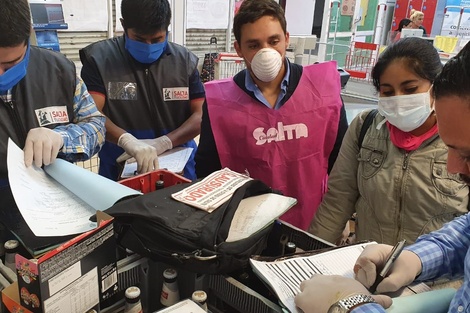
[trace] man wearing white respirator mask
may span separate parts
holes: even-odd
[[[326,189],[328,173],[336,159],[347,125],[346,115],[340,95],[340,79],[335,62],[330,62],[303,67],[289,62],[285,55],[289,40],[284,12],[277,2],[270,0],[245,0],[234,19],[235,48],[239,56],[244,58],[247,69],[240,72],[233,78],[206,83],[206,102],[204,106],[200,142],[196,156],[196,175],[201,178],[224,166],[241,173],[248,172],[253,178],[262,180],[269,185],[298,200],[298,204],[280,218],[302,229],[306,229],[316,210]]]
[[[380,56],[372,72],[373,83],[379,94],[378,111],[364,136],[362,147],[358,146],[358,138],[369,110],[359,114],[352,122],[344,138],[340,153],[333,170],[330,175],[328,190],[308,231],[328,241],[337,242],[342,233],[343,227],[355,212],[356,216],[355,236],[357,240],[373,240],[380,243],[393,244],[402,239],[406,239],[408,244],[412,243],[421,235],[439,229],[445,223],[460,215],[468,212],[468,188],[458,176],[449,173],[446,169],[448,149],[439,136],[434,107],[434,97],[430,94],[433,82],[442,69],[440,58],[435,48],[422,38],[404,38],[389,46]]]

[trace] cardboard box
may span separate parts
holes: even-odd
[[[4,305],[4,307],[9,311],[7,312],[11,312],[18,313],[16,312],[27,313],[32,313],[31,311],[23,307],[19,304],[20,302],[19,294],[18,289],[18,282],[13,282],[13,283],[4,289],[2,291],[2,301]]]
[[[36,262],[17,255],[15,260],[18,278],[19,297],[21,306],[34,313],[50,313],[54,312],[81,313],[87,312],[93,309],[99,312],[99,302],[108,299],[118,291],[117,284],[116,243],[114,236],[113,220],[110,215],[97,211],[98,228],[82,234],[40,257]]]

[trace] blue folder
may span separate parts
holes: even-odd
[[[435,290],[412,295],[393,298],[393,305],[385,311],[388,313],[402,313],[406,312],[421,313],[444,313],[448,312],[450,303],[456,292],[456,289],[450,288],[443,289]]]

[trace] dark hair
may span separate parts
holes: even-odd
[[[31,31],[31,21],[29,4],[27,0],[0,0],[0,47],[14,47],[27,42],[29,39]]]
[[[467,43],[461,51],[454,57],[447,61],[441,72],[434,81],[433,90],[434,97],[437,99],[447,96],[457,96],[461,98],[470,98],[470,90],[469,86],[470,78],[470,44]]]
[[[401,32],[404,27],[409,25],[412,21],[409,19],[407,18],[402,19],[399,23],[399,27],[398,25],[397,31]]]
[[[272,0],[245,0],[241,5],[238,12],[234,17],[233,30],[236,40],[240,45],[241,37],[241,29],[244,24],[256,22],[259,19],[265,16],[270,16],[278,20],[280,23],[285,35],[287,32],[287,25],[284,11],[279,4]]]
[[[422,38],[414,37],[410,37],[406,38],[403,38],[389,46],[380,56],[371,73],[373,84],[378,92],[380,89],[380,77],[389,65],[396,60],[402,60],[406,62],[409,69],[415,72],[418,76],[431,82],[433,82],[442,69],[442,64],[437,50],[428,42]]]
[[[121,13],[125,30],[132,28],[139,34],[146,35],[154,34],[155,32],[160,31],[167,30],[171,20],[171,9],[168,0],[123,0],[121,4]]]

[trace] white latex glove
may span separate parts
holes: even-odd
[[[159,155],[173,147],[172,144],[171,140],[166,136],[162,136],[154,139],[139,139],[139,141],[155,148],[157,152],[157,155]],[[124,153],[118,158],[118,162],[119,162],[132,158],[128,153]],[[132,160],[132,162],[136,161]]]
[[[157,149],[157,154],[159,155],[168,150],[172,149],[173,147],[171,140],[166,135],[153,139],[141,139],[141,141],[146,143],[152,146]]]
[[[129,133],[124,133],[119,137],[118,142],[118,146],[122,147],[126,151],[122,154],[115,160],[119,163],[125,161],[133,157],[137,163],[137,172],[141,174],[151,171],[156,170],[159,168],[156,148],[146,143],[141,140],[139,140]]]
[[[377,293],[392,292],[397,290],[402,287],[410,284],[421,273],[422,267],[421,261],[415,253],[404,249],[394,263],[389,273],[378,286],[376,291]],[[374,283],[378,272],[384,265],[389,254],[393,247],[392,245],[379,244],[374,245],[368,245],[358,258],[354,267],[354,271],[356,275],[356,279],[368,288]]]
[[[27,167],[31,166],[34,160],[35,166],[40,167],[43,165],[48,165],[54,162],[57,157],[59,151],[62,147],[64,143],[61,134],[45,127],[38,127],[30,130],[27,135],[24,150],[24,162]]]
[[[301,292],[295,296],[295,305],[305,313],[327,313],[331,305],[340,300],[356,294],[361,294],[370,295],[369,291],[360,283],[354,279],[336,275],[328,275],[314,274],[311,279],[302,282],[300,286]],[[383,295],[373,295],[374,300],[385,308],[391,307],[392,301],[390,297]]]

